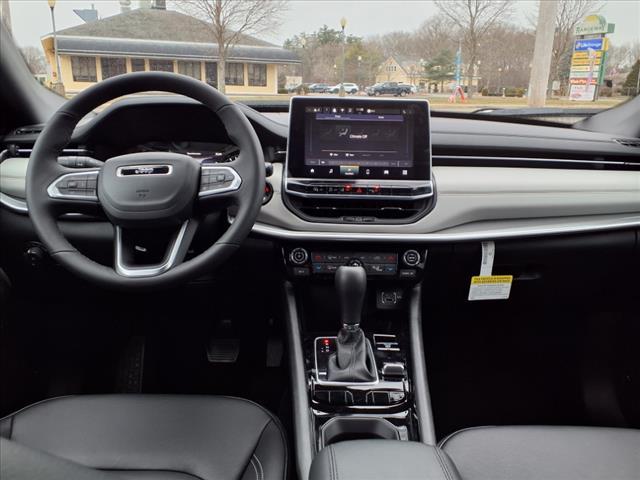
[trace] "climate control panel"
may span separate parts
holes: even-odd
[[[340,266],[362,266],[370,277],[375,277],[383,279],[401,279],[410,280],[420,278],[425,265],[427,253],[425,249],[408,248],[350,251],[299,246],[293,246],[283,250],[284,260],[290,275],[298,278],[332,276]]]

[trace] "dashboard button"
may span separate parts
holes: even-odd
[[[414,269],[400,269],[399,274],[400,278],[415,278],[417,275],[417,271]]]
[[[305,277],[310,275],[310,272],[308,268],[304,267],[294,267],[293,270],[293,275],[299,277]]]
[[[420,254],[415,250],[407,250],[404,254],[403,256],[403,260],[406,265],[411,266],[417,266],[420,262]]]
[[[298,247],[291,251],[289,257],[290,261],[296,265],[302,265],[308,260],[309,256],[307,251],[304,248]]]

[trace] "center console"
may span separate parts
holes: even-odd
[[[296,97],[291,102],[290,125],[285,172],[283,179],[283,198],[288,207],[298,215],[310,221],[330,221],[334,223],[400,223],[414,220],[428,211],[433,202],[434,188],[431,172],[431,153],[428,103],[424,100],[340,99],[336,98]]]
[[[280,252],[285,275],[285,303],[292,381],[299,476],[306,479],[314,455],[329,448],[340,448],[345,440],[389,441],[395,450],[412,442],[435,443],[424,365],[421,326],[421,286],[428,255],[425,245],[397,243],[390,243],[282,242]],[[282,192],[285,203],[294,213],[308,221],[335,223],[407,223],[428,212],[435,198],[431,167],[428,102],[420,100],[386,100],[298,97],[292,99],[289,140]]]

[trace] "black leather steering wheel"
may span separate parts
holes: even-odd
[[[234,252],[250,232],[261,207],[265,181],[265,167],[261,145],[253,128],[240,109],[225,96],[207,84],[183,75],[160,72],[141,72],[118,76],[101,82],[70,99],[52,116],[39,136],[30,158],[26,178],[26,191],[30,217],[39,238],[51,254],[61,265],[82,278],[110,288],[151,288],[176,286],[216,268]],[[212,110],[220,119],[230,139],[239,149],[239,156],[231,162],[222,164],[202,164],[187,155],[164,152],[135,153],[107,159],[101,168],[72,169],[61,166],[56,160],[69,141],[76,125],[85,115],[104,103],[124,95],[147,91],[161,91],[184,95],[200,102]],[[57,220],[64,213],[94,213],[101,210],[115,227],[115,266],[110,267],[99,264],[76,250],[65,238],[58,227]],[[184,259],[202,214],[226,209],[233,204],[237,210],[234,222],[217,241],[200,254],[188,261]],[[152,232],[154,228],[174,232],[161,263],[140,266],[133,263],[133,245],[126,245],[127,231],[145,229]]]

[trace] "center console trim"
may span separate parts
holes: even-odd
[[[370,357],[374,363],[375,380],[371,382],[353,382],[331,381],[323,380],[319,378],[317,351],[317,347],[318,341],[325,338],[336,339],[336,336],[323,336],[321,337],[316,337],[314,341],[314,353],[315,375],[315,382],[320,385],[331,386],[346,386],[350,385],[361,386],[359,385],[368,386],[376,385],[379,383],[379,379],[375,357],[371,344],[367,341],[367,347],[369,351]]]
[[[289,178],[285,167],[283,182],[287,194],[304,198],[361,199],[394,200],[404,200],[411,201],[430,197],[434,195],[433,182],[430,180],[423,181],[407,180],[384,180],[366,181],[362,179],[318,179],[293,177]],[[388,186],[416,188],[423,188],[427,190],[426,193],[411,195],[391,195],[369,194],[316,194],[296,191],[289,188],[290,184],[295,184],[303,186],[323,186],[348,184],[356,188],[370,188],[375,186],[384,187]]]

